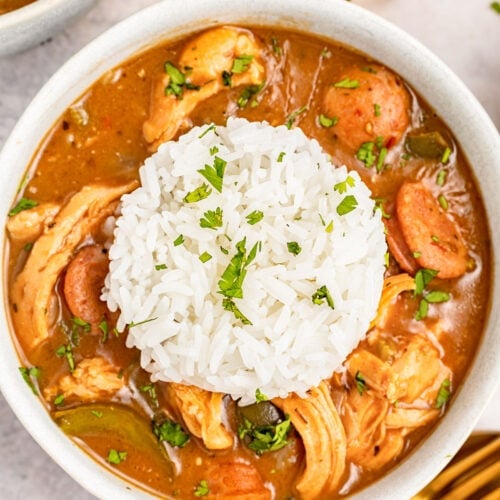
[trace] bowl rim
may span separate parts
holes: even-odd
[[[0,199],[0,215],[3,226],[20,180],[32,158],[34,149],[45,139],[45,134],[65,108],[100,76],[123,60],[154,45],[161,39],[170,39],[199,29],[225,23],[277,25],[278,21],[287,27],[336,39],[370,54],[397,72],[422,95],[445,121],[461,124],[451,128],[469,160],[474,159],[476,180],[483,195],[489,220],[500,217],[500,198],[496,201],[500,180],[500,141],[497,130],[477,100],[451,70],[419,42],[395,26],[363,8],[341,0],[307,0],[266,0],[240,1],[236,10],[234,0],[163,0],[136,13],[106,31],[65,63],[41,89],[21,117],[8,138],[0,155],[0,184],[8,195]],[[354,496],[360,499],[383,499],[391,490],[391,498],[407,498],[415,493],[443,468],[471,432],[481,412],[488,403],[500,378],[500,336],[496,334],[499,324],[499,268],[496,264],[500,253],[500,234],[493,232],[490,223],[492,258],[490,311],[480,349],[464,382],[455,395],[453,402],[442,420],[415,450],[385,476]],[[10,332],[12,328],[7,311],[8,304],[5,278],[0,291],[0,343],[6,347],[0,353],[0,388],[10,406],[28,431],[46,452],[72,477],[95,496],[107,498],[120,493],[120,498],[149,498],[148,494],[108,472],[62,433],[49,416],[42,403],[30,393],[18,373],[19,359]],[[61,3],[66,0],[38,0],[29,11],[51,4]],[[6,274],[6,237],[4,233],[2,244],[2,273]],[[441,110],[448,110],[446,117]]]
[[[66,7],[72,0],[36,0],[34,2],[0,15],[0,30],[11,27],[15,25],[22,24],[29,22],[37,18],[41,15],[46,15],[51,13],[52,9],[55,9],[59,7]],[[81,2],[81,0],[73,0],[73,3],[77,4]]]

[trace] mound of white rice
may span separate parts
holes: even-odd
[[[340,368],[347,355],[362,339],[377,309],[382,287],[386,247],[383,224],[368,189],[355,172],[348,173],[345,167],[335,168],[315,140],[308,139],[301,130],[230,118],[226,127],[196,127],[176,141],[163,144],[140,170],[141,187],[122,198],[121,215],[117,221],[103,297],[112,311],[120,309],[119,330],[129,326],[127,345],[141,350],[141,365],[157,380],[179,382],[230,395],[244,404],[254,402],[257,389],[270,398],[295,392],[301,395]],[[216,187],[222,178],[221,193]]]

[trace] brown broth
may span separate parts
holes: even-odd
[[[84,186],[94,181],[111,182],[138,178],[138,169],[149,154],[147,145],[142,135],[142,125],[148,115],[153,80],[162,73],[165,60],[176,61],[186,41],[180,40],[156,47],[129,60],[100,79],[79,99],[73,108],[83,108],[88,114],[88,124],[78,124],[73,110],[66,111],[51,130],[36,157],[32,170],[34,174],[27,184],[25,195],[41,203],[47,201],[61,202]],[[404,159],[404,148],[400,144],[391,148],[391,167],[378,174],[364,166],[337,138],[331,130],[318,126],[317,117],[321,113],[322,93],[351,66],[368,66],[374,63],[369,58],[334,42],[280,29],[254,28],[253,32],[265,43],[272,55],[272,40],[276,39],[284,52],[272,63],[277,70],[274,79],[261,95],[259,105],[241,110],[234,104],[240,93],[239,88],[226,90],[199,104],[190,117],[193,126],[208,123],[224,124],[228,116],[242,116],[252,120],[265,120],[274,125],[282,124],[293,111],[307,104],[310,110],[298,116],[296,123],[309,137],[315,138],[331,156],[334,164],[343,164],[359,173],[371,189],[375,198],[384,198],[386,207],[392,208],[398,190],[404,181],[416,179],[432,184],[443,165],[438,161],[415,158]],[[442,190],[449,202],[449,212],[454,215],[475,266],[460,279],[438,280],[439,288],[451,292],[452,300],[434,307],[421,323],[433,327],[440,318],[444,318],[445,326],[441,344],[444,351],[443,361],[453,372],[453,390],[462,381],[479,342],[488,308],[490,283],[490,249],[485,211],[470,168],[444,121],[437,117],[422,98],[413,93],[413,129],[424,131],[439,131],[453,143],[453,153],[447,166],[448,178]],[[105,461],[109,448],[126,448],[126,443],[115,443],[96,438],[87,438],[82,446],[104,465],[136,484],[160,495],[171,495],[185,498],[193,494],[193,489],[205,476],[205,464],[221,464],[236,458],[254,464],[265,482],[272,483],[278,499],[296,496],[295,483],[304,467],[304,449],[299,435],[293,432],[289,445],[279,451],[258,456],[239,442],[232,450],[221,452],[207,451],[198,439],[192,439],[186,447],[170,450],[183,473],[172,478],[163,470],[148,470],[140,465],[146,458],[138,455],[112,467]],[[138,368],[139,352],[125,348],[124,335],[117,337],[111,334],[105,344],[98,337],[82,334],[79,346],[74,347],[75,362],[99,354],[123,371],[130,386],[139,387],[147,382],[147,374]],[[67,341],[67,334],[60,328],[55,328],[52,337],[36,351],[23,353],[30,364],[41,368],[40,388],[48,387],[68,371],[67,360],[54,355],[55,350]],[[418,303],[411,294],[403,294],[396,303],[387,326],[388,335],[403,346],[416,328],[414,317]],[[384,473],[396,462],[392,461],[380,470],[369,471],[348,462],[341,494],[346,494],[361,489]],[[136,389],[132,397],[113,401],[130,406],[140,417],[149,421],[154,410],[146,394]],[[22,246],[12,244],[9,250],[9,284],[13,283],[27,255]],[[346,391],[353,390],[342,376],[332,378],[332,395],[340,408]],[[433,422],[407,437],[404,452],[397,461],[430,432]],[[226,418],[233,431],[238,432],[233,403],[226,400]],[[157,383],[160,408],[170,406]],[[59,317],[69,324],[71,315],[63,306]],[[76,407],[80,403],[73,399],[63,403],[65,408]],[[359,347],[373,350],[366,339]],[[47,401],[51,413],[57,410],[52,401]],[[94,242],[103,241],[102,235],[93,235]],[[399,270],[393,261],[389,270]],[[325,47],[332,54],[324,58]]]

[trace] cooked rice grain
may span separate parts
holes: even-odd
[[[212,391],[227,393],[244,404],[255,401],[256,388],[270,398],[295,392],[301,395],[340,368],[346,357],[364,336],[376,311],[382,287],[386,247],[383,223],[367,188],[356,172],[348,173],[345,167],[334,168],[316,140],[309,140],[301,130],[230,118],[226,127],[196,127],[178,139],[162,145],[140,170],[141,187],[122,198],[121,216],[117,219],[113,242],[109,254],[111,262],[102,297],[112,311],[120,310],[118,330],[130,326],[126,345],[141,349],[141,365],[152,374],[152,379],[190,384]],[[242,286],[243,298],[233,298],[234,304],[252,324],[247,326],[223,305],[224,295],[218,292],[221,275],[237,252],[236,244],[245,238],[247,254],[257,242],[261,249],[248,267]],[[218,192],[198,171],[206,165],[213,166],[216,155],[226,161],[222,192]],[[199,227],[206,211],[222,209],[222,226],[214,229]],[[184,197],[204,183],[213,189],[209,196],[195,203],[184,203]],[[348,195],[355,198],[357,206],[343,216],[336,211]],[[330,293],[334,308],[324,299],[321,304],[313,303],[312,296],[323,287]],[[258,222],[249,225],[246,216],[260,210],[265,216]],[[297,256],[288,250],[288,242],[297,242],[301,249]],[[349,177],[355,182],[345,183],[345,191],[334,187]],[[206,263],[199,260],[204,251],[212,257]],[[180,235],[185,239],[183,244],[173,244]]]

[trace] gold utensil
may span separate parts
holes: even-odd
[[[467,499],[500,500],[500,436],[496,434],[474,434],[467,441],[450,463],[437,477],[415,496],[412,500],[463,500]]]

